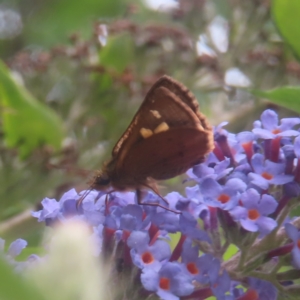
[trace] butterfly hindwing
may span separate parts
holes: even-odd
[[[162,180],[171,178],[183,173],[196,164],[202,162],[207,151],[203,146],[203,145],[207,144],[207,136],[196,128],[190,127],[184,127],[182,128],[172,128],[168,130],[154,135],[135,145],[128,153],[124,160],[122,165],[117,168],[118,174],[121,178],[130,177],[137,181],[150,177],[156,180]],[[148,155],[145,157],[145,153]]]

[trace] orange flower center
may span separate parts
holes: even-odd
[[[159,285],[161,289],[165,290],[169,290],[170,288],[170,280],[167,278],[164,277],[160,278],[160,280]]]
[[[144,252],[146,253],[143,253],[141,257],[143,262],[146,264],[149,264],[153,262],[154,260],[154,259],[153,255],[149,252]]]
[[[188,270],[191,274],[195,275],[199,273],[199,271],[196,265],[194,264],[196,263],[188,263],[186,266]]]
[[[275,129],[271,131],[273,132],[271,133],[276,134],[281,133],[281,130],[279,129]]]
[[[240,297],[240,299],[245,300],[259,300],[259,296],[257,292],[255,290],[251,289],[249,289],[245,294]]]
[[[230,197],[226,194],[220,194],[218,198],[218,202],[219,201],[223,204],[228,202],[230,199]]]
[[[273,177],[273,175],[269,173],[265,172],[264,172],[260,175],[267,180],[271,180]]]
[[[242,144],[243,149],[244,147],[245,152],[250,151],[251,151],[253,144],[253,142],[251,141],[243,143]]]
[[[248,211],[248,215],[249,219],[254,220],[255,220],[260,216],[259,212],[255,209],[251,209]]]

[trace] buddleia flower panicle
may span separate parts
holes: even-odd
[[[215,147],[204,162],[187,171],[188,178],[185,182],[194,182],[193,186],[186,187],[184,195],[174,191],[164,196],[172,210],[181,211],[179,215],[160,207],[146,205],[151,202],[167,206],[159,196],[146,190],[142,200],[145,205],[138,205],[135,192],[112,192],[108,194],[92,190],[77,208],[77,203],[85,192],[78,193],[73,189],[65,193],[60,200],[45,198],[42,202],[42,210],[32,213],[34,217],[50,226],[63,223],[70,219],[80,220],[88,223],[91,229],[91,236],[96,246],[95,254],[110,262],[111,290],[116,285],[121,286],[129,299],[144,299],[153,294],[162,299],[205,299],[214,295],[216,299],[237,300],[257,299],[264,300],[278,299],[279,294],[288,294],[299,287],[295,279],[299,279],[300,259],[300,218],[290,216],[291,211],[296,207],[300,192],[300,141],[299,132],[300,118],[286,118],[279,121],[275,111],[267,110],[262,113],[260,120],[254,122],[252,131],[247,131],[234,134],[227,131],[225,122],[214,128]],[[284,266],[291,267],[298,272],[278,272]]]

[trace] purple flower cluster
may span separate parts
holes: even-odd
[[[18,261],[17,262],[16,257],[20,255],[22,251],[27,245],[27,241],[24,240],[19,238],[10,244],[4,256],[5,260],[12,265],[17,272],[23,271],[26,268],[31,266],[33,262],[36,262],[40,260],[39,256],[32,254],[28,256],[26,261]],[[0,239],[0,253],[5,251],[4,250],[5,246],[5,242],[1,237]]]
[[[215,128],[215,149],[208,156],[205,162],[190,169],[187,173],[192,181],[196,182],[195,186],[186,188],[186,197],[174,191],[165,196],[170,209],[181,213],[177,214],[159,207],[146,205],[152,203],[165,204],[160,197],[150,192],[145,193],[143,200],[144,205],[137,205],[135,192],[115,192],[107,194],[103,192],[92,191],[86,195],[81,205],[77,208],[77,203],[86,192],[77,193],[74,189],[64,194],[59,201],[46,198],[42,201],[43,209],[32,215],[49,225],[71,218],[83,220],[89,223],[93,229],[93,234],[98,246],[98,253],[115,261],[117,271],[126,273],[135,269],[138,275],[132,285],[135,289],[141,283],[139,297],[144,298],[153,293],[166,300],[185,299],[205,299],[211,296],[225,300],[268,300],[277,299],[277,293],[292,290],[295,273],[283,273],[277,278],[277,270],[287,262],[277,257],[290,253],[293,257],[293,264],[296,269],[300,269],[300,235],[296,227],[289,223],[284,226],[292,243],[287,244],[287,237],[279,238],[280,233],[294,203],[293,199],[300,195],[300,132],[293,127],[300,124],[300,118],[284,118],[278,126],[278,115],[273,110],[267,110],[262,113],[260,121],[254,122],[254,130],[235,134],[227,132],[222,125]],[[228,259],[223,260],[231,245],[235,245],[239,250]],[[178,240],[175,246],[170,247],[170,235],[175,233],[171,241]]]

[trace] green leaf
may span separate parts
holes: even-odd
[[[111,1],[103,0],[87,0],[83,1],[65,0],[55,0],[47,1],[47,0],[40,3],[30,10],[30,15],[27,19],[25,24],[24,31],[25,38],[27,42],[42,45],[49,47],[54,46],[60,43],[66,44],[66,40],[73,32],[78,32],[86,38],[90,37],[93,23],[101,18],[110,18],[123,15],[126,9],[126,1],[122,0],[115,0]]]
[[[215,6],[216,12],[217,10],[217,15],[220,15],[227,19],[230,19],[232,16],[233,11],[230,8],[232,7],[230,6],[227,0],[213,0],[213,2]]]
[[[290,213],[289,215],[291,218],[294,217],[299,217],[300,215],[300,206],[298,206],[294,208],[293,209]]]
[[[226,261],[230,259],[231,257],[237,253],[239,249],[234,244],[230,244],[223,256],[224,261]]]
[[[284,87],[278,88],[266,91],[254,90],[250,91],[252,94],[258,97],[266,98],[267,99],[271,102],[279,105],[286,108],[294,111],[298,113],[300,113],[300,87],[286,86]]]
[[[282,36],[291,47],[298,59],[300,58],[300,30],[299,32],[300,24],[300,0],[273,0],[272,6],[272,10],[273,18],[278,29]]]
[[[10,266],[5,262],[3,260],[1,256],[0,258],[0,299],[7,300],[41,300],[45,299],[41,294],[36,291],[34,287],[29,284],[31,283],[25,281],[24,276],[22,277],[14,272]]]
[[[60,148],[63,136],[63,128],[62,123],[58,116],[47,106],[39,102],[23,87],[17,84],[10,76],[9,71],[0,60],[0,99],[2,108],[1,112],[2,114],[4,137],[7,146],[11,148],[16,147],[18,148],[20,157],[24,158],[30,154],[34,149],[44,144],[50,145],[56,150]]]
[[[100,64],[108,68],[111,68],[120,73],[124,71],[124,70],[131,62],[133,58],[133,54],[134,50],[132,38],[129,34],[120,34],[122,35],[112,36],[108,40],[107,44],[100,52]]]

